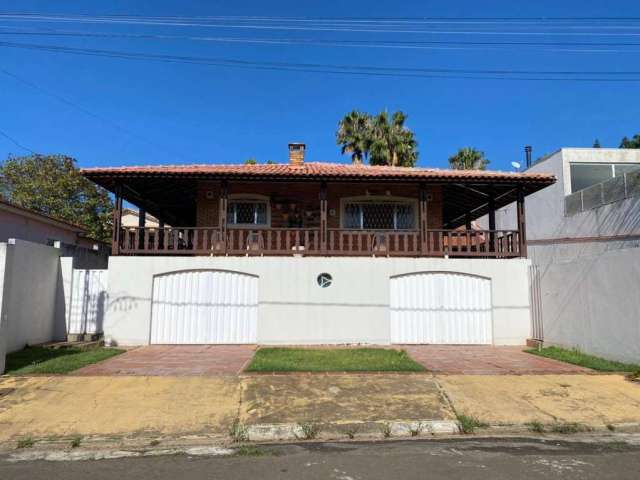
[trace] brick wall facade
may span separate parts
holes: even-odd
[[[320,183],[289,183],[285,182],[241,183],[230,182],[228,189],[230,199],[235,195],[260,195],[268,197],[270,202],[271,226],[275,228],[291,227],[318,228],[320,220],[320,206],[319,201]],[[328,200],[328,228],[340,228],[340,198],[365,196],[388,197],[404,197],[419,200],[419,186],[414,184],[329,183],[327,188]],[[221,183],[203,181],[198,183],[196,227],[212,227],[218,225],[218,200],[221,189]],[[427,186],[428,192],[431,196],[428,206],[428,229],[441,229],[443,209],[441,186]]]

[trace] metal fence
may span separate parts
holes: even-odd
[[[529,267],[529,277],[531,313],[531,339],[543,341],[544,340],[543,327],[543,318],[540,273],[538,266],[534,265]]]
[[[89,334],[102,333],[103,323],[106,304],[108,276],[108,270],[92,269],[74,269],[73,273],[71,291],[71,306],[69,316],[69,323],[68,334]]]
[[[603,205],[616,202],[631,197],[640,196],[640,169],[623,174],[625,175],[613,178],[604,182],[596,184],[565,197],[565,216],[571,216],[581,212],[596,208]]]

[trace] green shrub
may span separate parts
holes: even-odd
[[[476,429],[480,428],[484,428],[489,425],[481,421],[476,417],[463,414],[458,414],[456,415],[459,425],[460,432],[466,434],[470,434],[474,433]]]

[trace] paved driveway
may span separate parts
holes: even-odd
[[[524,347],[516,346],[484,346],[430,345],[405,345],[401,346],[417,361],[434,373],[455,374],[477,374],[484,375],[507,374],[546,374],[587,373],[592,371],[585,368],[530,354],[523,351]]]
[[[233,375],[240,373],[253,356],[255,349],[254,345],[153,345],[132,349],[125,353],[102,362],[88,366],[74,372],[75,375],[130,375],[153,376],[168,376]]]

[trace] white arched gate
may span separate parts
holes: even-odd
[[[257,331],[258,297],[258,277],[236,272],[213,270],[176,271],[154,277],[150,343],[155,344],[237,344],[256,343]]]
[[[391,343],[420,344],[492,344],[492,322],[491,283],[489,279],[471,275],[447,272],[427,272],[403,275],[391,278],[390,305]]]

